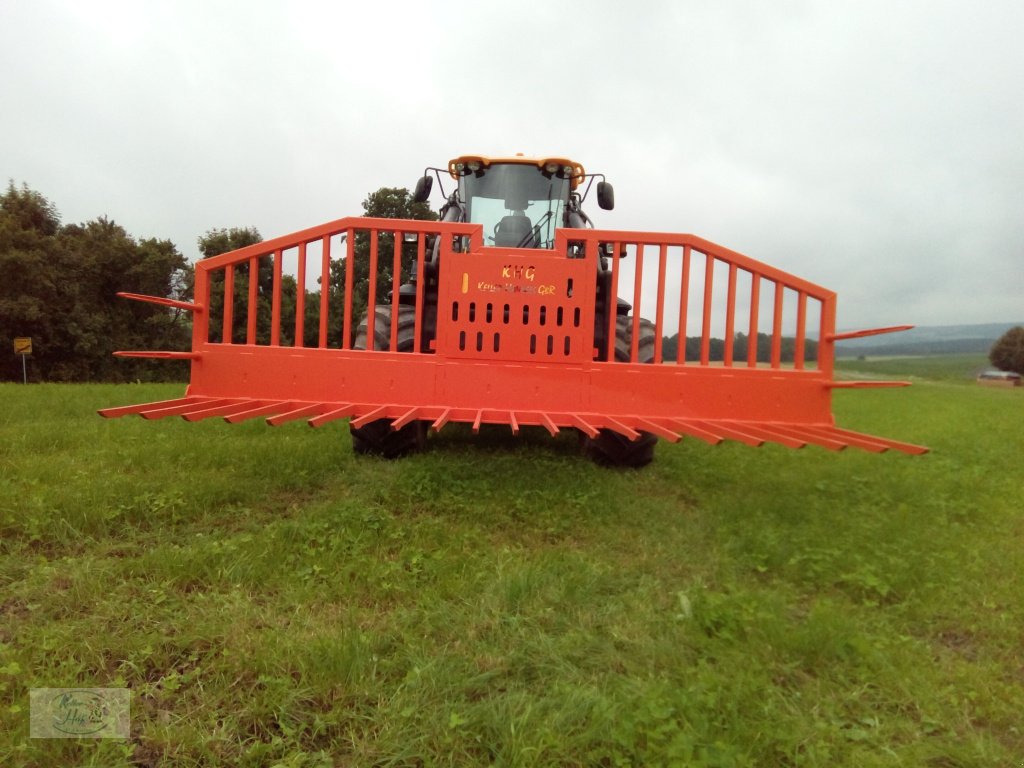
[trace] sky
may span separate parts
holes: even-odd
[[[616,210],[588,209],[600,228],[693,233],[838,292],[840,328],[1022,321],[1024,317],[1024,97],[1024,5],[1016,0],[759,1],[721,2],[372,2],[67,2],[0,0],[0,180],[27,184],[56,204],[66,224],[108,215],[135,236],[171,239],[190,260],[198,257],[197,238],[210,228],[255,226],[266,239],[360,212],[362,199],[381,186],[412,187],[423,169],[467,153],[569,156],[615,184]]]

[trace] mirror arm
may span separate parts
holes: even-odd
[[[587,174],[583,177],[589,180],[581,197],[581,203],[586,201],[586,199],[595,180],[599,178],[602,182],[606,180],[605,174],[596,173],[598,174]]]

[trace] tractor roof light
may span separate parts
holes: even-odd
[[[562,174],[570,181],[571,187],[575,190],[586,175],[583,166],[566,157],[551,156],[547,157],[527,157],[522,152],[514,155],[493,157],[484,155],[468,154],[451,159],[448,164],[448,172],[454,180],[469,173],[480,173],[495,165],[513,164],[518,165],[534,165],[538,170],[551,175]]]

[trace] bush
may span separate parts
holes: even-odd
[[[1002,370],[1015,372],[1024,376],[1024,327],[1017,326],[1012,328],[996,341],[989,353],[989,359],[992,364]]]

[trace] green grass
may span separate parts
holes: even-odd
[[[864,360],[841,359],[836,362],[837,371],[858,376],[866,375],[893,378],[910,378],[911,380],[944,381],[964,383],[975,380],[977,373],[993,368],[984,354],[964,354],[915,357],[888,357],[868,358]]]
[[[427,454],[392,463],[353,458],[345,429],[99,419],[94,408],[175,396],[176,386],[1,386],[0,445],[0,765],[349,766],[377,765],[1014,766],[1024,757],[1024,661],[1024,565],[1021,460],[1024,393],[956,383],[959,363],[948,360],[880,371],[869,362],[848,375],[911,374],[919,380],[911,390],[839,391],[834,405],[841,425],[932,446],[927,457],[683,443],[659,445],[657,463],[641,472],[601,470],[578,457],[573,439],[445,429]],[[133,734],[127,743],[28,739],[29,687],[130,686]]]

